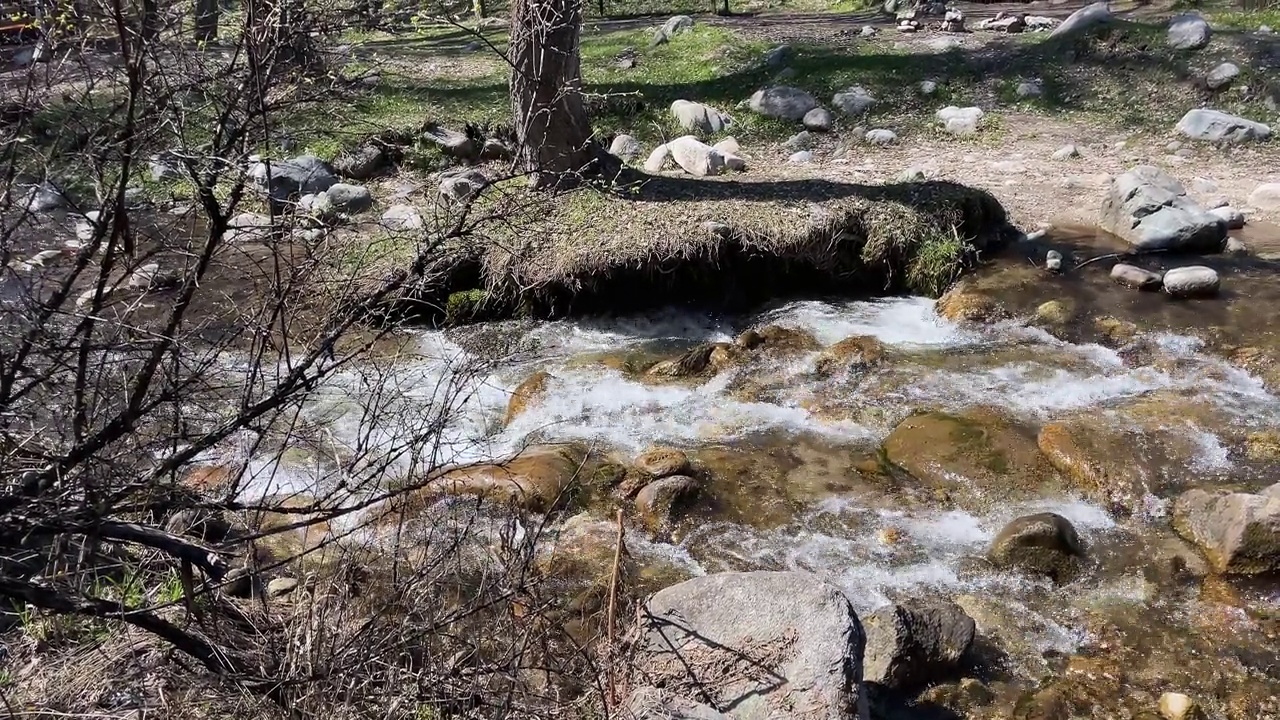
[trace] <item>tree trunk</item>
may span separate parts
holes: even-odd
[[[159,10],[157,0],[142,0],[142,37],[146,40],[152,40],[157,37],[160,29],[160,21]]]
[[[579,40],[582,17],[582,0],[514,0],[512,7],[509,53],[512,69],[510,84],[519,168],[531,174],[535,187],[559,184],[591,171],[592,161],[597,155],[581,93],[580,55]]]
[[[217,36],[220,11],[219,0],[196,0],[195,7],[195,37],[198,42],[209,42],[215,40]]]

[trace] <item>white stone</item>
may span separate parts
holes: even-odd
[[[1186,266],[1168,270],[1163,277],[1164,291],[1171,296],[1177,298],[1205,297],[1217,294],[1220,286],[1220,282],[1217,272],[1206,266]]]

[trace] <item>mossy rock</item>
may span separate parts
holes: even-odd
[[[477,288],[450,293],[447,299],[445,309],[445,323],[451,325],[459,325],[477,322],[487,319],[492,313],[488,307],[489,295],[485,290]]]

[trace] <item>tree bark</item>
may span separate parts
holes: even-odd
[[[512,69],[510,85],[519,168],[531,175],[535,186],[558,185],[592,171],[592,162],[597,155],[581,93],[580,52],[579,42],[582,17],[582,0],[514,0],[512,7],[509,53]]]
[[[218,0],[196,0],[195,7],[195,37],[198,42],[210,42],[217,38],[219,18],[221,8]]]

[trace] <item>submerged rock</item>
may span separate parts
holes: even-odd
[[[1162,717],[1166,720],[1203,720],[1205,716],[1198,704],[1188,696],[1182,693],[1166,692],[1160,697],[1158,706]]]
[[[1219,278],[1217,272],[1211,268],[1204,266],[1188,266],[1169,269],[1163,277],[1163,284],[1165,292],[1172,297],[1181,298],[1209,297],[1217,294],[1219,289]]]
[[[725,717],[747,719],[785,717],[814,720],[868,718],[867,700],[862,685],[863,629],[843,592],[812,574],[800,572],[730,572],[697,577],[660,591],[651,598],[640,617],[640,637],[634,662],[633,687],[645,688],[660,687],[692,704],[706,703],[725,710]]]
[[[635,509],[637,518],[644,527],[652,533],[659,533],[669,530],[676,519],[676,515],[686,503],[697,495],[700,485],[696,479],[685,475],[670,475],[649,483],[640,490],[635,499]]]
[[[1280,484],[1275,484],[1258,493],[1231,492],[1194,489],[1182,494],[1173,505],[1173,527],[1183,538],[1199,547],[1214,571],[1223,574],[1261,574],[1280,570]]]
[[[659,479],[675,475],[687,475],[691,469],[690,461],[686,453],[674,448],[656,447],[647,450],[639,455],[635,460],[634,465],[637,469],[654,478]]]
[[[879,362],[885,354],[884,344],[873,336],[853,336],[840,341],[823,351],[815,361],[815,371],[819,376],[828,377],[846,369],[863,369]]]
[[[989,322],[1007,317],[1008,313],[997,300],[972,288],[966,282],[961,282],[937,300],[936,309],[940,316],[956,322],[964,321],[971,322]]]
[[[907,692],[946,679],[956,671],[974,641],[976,623],[958,606],[951,602],[887,605],[863,617],[866,642],[864,661],[864,680]]]
[[[1123,238],[1139,250],[1170,249],[1184,251],[1221,251],[1227,233],[1225,223],[1190,198],[1182,184],[1157,167],[1139,166],[1115,178],[1103,203],[1101,225],[1107,230]]]
[[[531,405],[538,402],[546,395],[548,383],[552,376],[544,370],[539,370],[530,375],[515,388],[510,397],[504,419],[504,424],[509,425]]]
[[[1059,583],[1068,582],[1078,573],[1084,552],[1076,530],[1066,518],[1053,513],[1042,513],[1018,518],[1007,524],[994,539],[988,555],[992,563],[998,567],[1009,569],[1015,568],[1043,575]]]
[[[1044,425],[1037,437],[1038,447],[1054,467],[1088,495],[1112,507],[1133,511],[1139,508],[1150,484],[1150,480],[1142,468],[1131,456],[1138,444],[1138,439],[1127,432],[1112,429],[1087,420],[1070,420]]]

